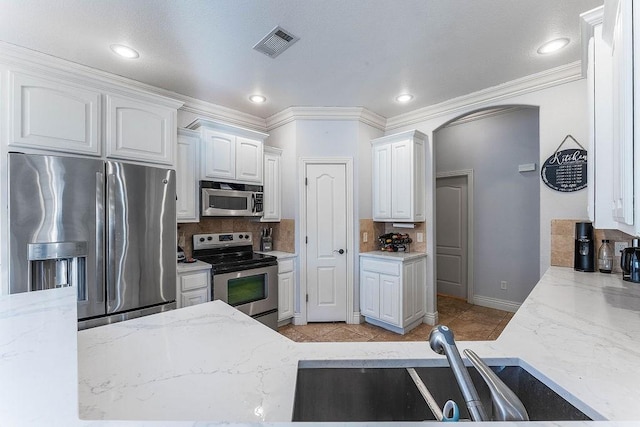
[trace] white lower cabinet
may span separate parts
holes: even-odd
[[[211,280],[210,265],[199,261],[193,264],[178,264],[177,284],[176,293],[176,298],[177,308],[180,308],[207,302],[211,300]]]
[[[397,333],[404,334],[424,321],[426,296],[426,254],[396,254],[382,257],[379,252],[360,254],[360,310],[366,321]]]
[[[278,257],[278,321],[284,321],[294,317],[294,300],[295,278],[295,261],[294,257],[285,259],[282,257]]]

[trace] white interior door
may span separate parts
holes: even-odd
[[[347,255],[347,212],[346,189],[346,166],[342,164],[307,164],[305,168],[306,188],[306,197],[307,263],[306,267],[307,277],[307,322],[346,321]]]
[[[437,292],[444,294],[466,299],[468,294],[467,272],[468,212],[468,185],[466,176],[438,177],[436,183],[436,242]]]

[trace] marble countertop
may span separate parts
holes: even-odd
[[[211,269],[211,264],[209,264],[199,260],[194,261],[196,262],[187,263],[181,262],[177,264],[177,272],[182,273],[201,270]]]
[[[261,254],[274,256],[278,258],[279,259],[283,259],[294,258],[298,255],[297,254],[288,252],[280,251],[256,251],[256,252]]]
[[[358,254],[362,257],[368,257],[384,259],[403,260],[409,260],[424,257],[426,257],[426,253],[422,252],[397,252],[375,251],[368,252],[362,252]]]
[[[444,357],[434,354],[425,342],[355,343],[295,343],[221,302],[217,301],[86,330],[76,333],[75,291],[71,287],[54,290],[0,297],[0,412],[5,425],[194,425],[196,420],[224,423],[268,422],[283,423],[291,419],[297,364],[323,363],[327,360],[345,360],[356,365],[369,361],[389,366],[420,366],[446,364]],[[458,342],[460,349],[471,348],[490,363],[508,358],[521,364],[593,418],[616,420],[640,420],[640,369],[640,286],[621,281],[618,275],[578,273],[566,268],[551,267],[534,289],[496,342]],[[537,425],[595,425],[587,422],[542,422]],[[617,422],[602,422],[606,426],[625,425]],[[78,408],[81,418],[103,421],[85,421],[77,418]]]

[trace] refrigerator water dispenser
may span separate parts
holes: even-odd
[[[78,300],[86,300],[86,268],[87,242],[55,242],[53,243],[32,243],[28,245],[29,277],[29,291],[34,291],[72,286],[78,288]]]

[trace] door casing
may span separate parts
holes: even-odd
[[[305,240],[307,234],[306,213],[306,186],[304,180],[307,164],[344,164],[346,175],[346,224],[347,228],[346,263],[346,308],[345,319],[348,324],[360,324],[360,312],[354,312],[354,272],[355,258],[358,254],[354,246],[353,187],[353,158],[300,158],[298,170],[299,182],[299,212],[300,232],[298,237],[300,252],[300,292],[298,296],[300,311],[295,313],[293,321],[295,325],[307,325],[307,307],[306,303],[307,287],[306,279],[307,273],[307,250]]]

